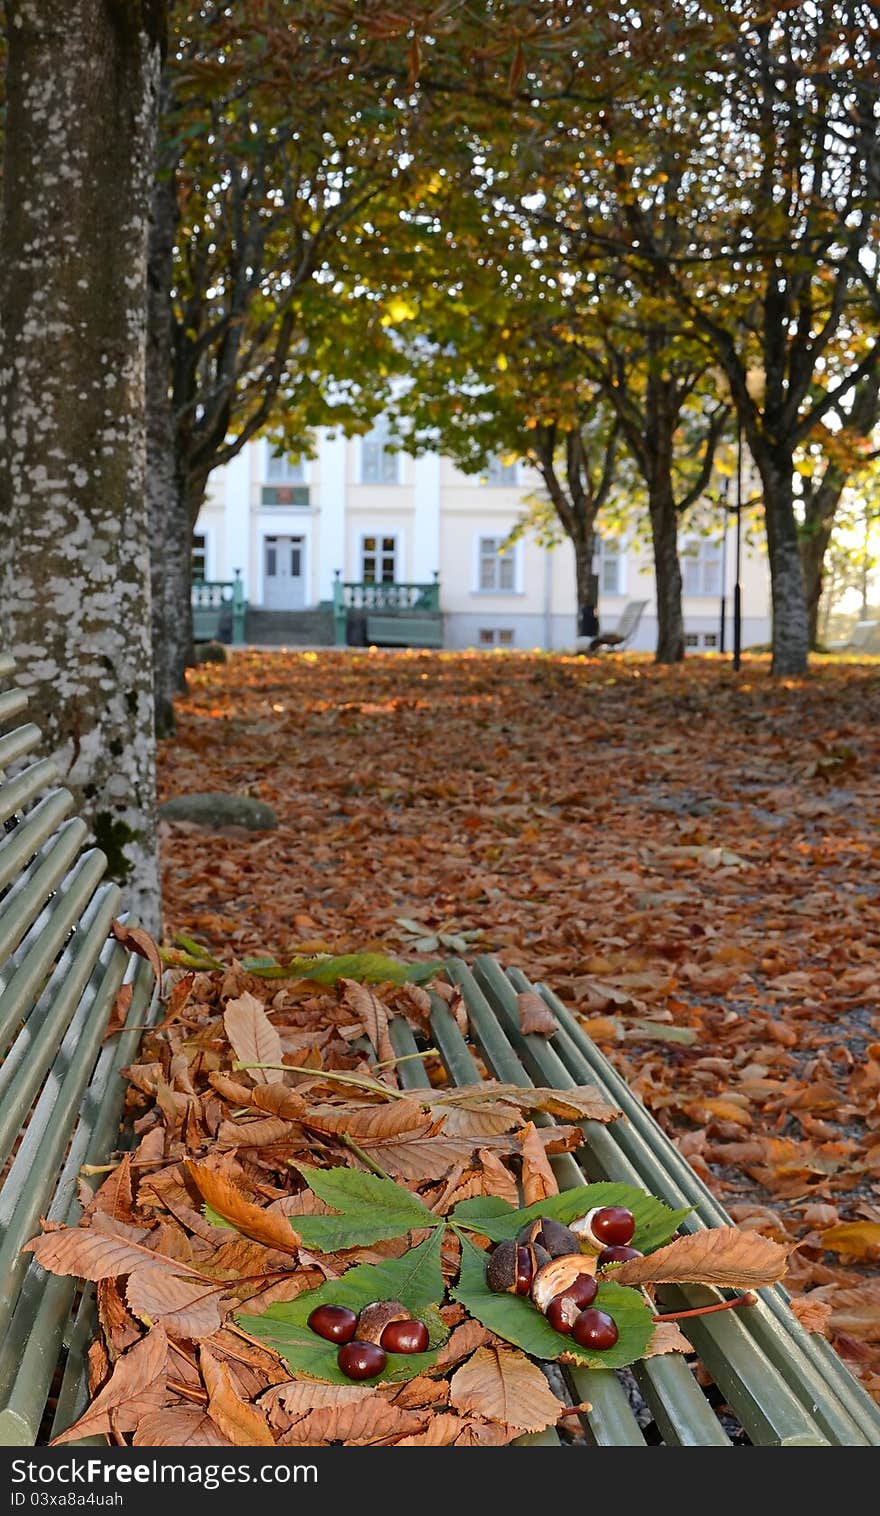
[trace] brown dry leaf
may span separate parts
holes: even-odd
[[[813,1299],[811,1294],[793,1298],[789,1303],[792,1311],[806,1331],[828,1336],[829,1320],[832,1315],[833,1307],[828,1300]]]
[[[470,1417],[462,1420],[460,1433],[455,1440],[455,1446],[462,1447],[504,1446],[510,1443],[519,1433],[516,1428],[503,1426],[498,1423],[487,1422],[477,1417]]]
[[[688,1354],[695,1352],[693,1346],[684,1335],[676,1322],[657,1322],[654,1326],[653,1334],[642,1356],[646,1358],[672,1352],[677,1352]]]
[[[541,996],[535,990],[517,993],[516,1001],[520,1028],[524,1034],[535,1034],[547,1037],[555,1035],[559,1029],[555,1016]]]
[[[273,1081],[266,1084],[256,1086],[250,1094],[250,1103],[260,1109],[289,1121],[296,1121],[309,1110],[309,1103],[303,1096],[282,1083]]]
[[[438,1355],[433,1371],[446,1370],[466,1358],[477,1349],[497,1341],[493,1333],[475,1319],[467,1319],[454,1328]]]
[[[117,1360],[110,1378],[76,1423],[51,1441],[52,1446],[110,1431],[112,1425],[119,1432],[134,1430],[144,1415],[160,1409],[165,1399],[165,1382],[168,1353],[168,1340],[163,1327],[157,1326]]]
[[[453,1445],[465,1425],[462,1418],[450,1412],[441,1412],[432,1416],[425,1430],[419,1433],[401,1438],[396,1445],[400,1447],[430,1446],[436,1447]]]
[[[298,1421],[279,1439],[279,1445],[286,1446],[323,1445],[340,1441],[347,1446],[381,1445],[420,1432],[427,1424],[430,1413],[423,1411],[403,1410],[372,1394],[366,1401],[328,1406],[314,1410]]]
[[[342,978],[339,982],[344,991],[343,1002],[354,1011],[375,1051],[377,1062],[394,1061],[395,1052],[388,1033],[389,1014],[388,1009],[370,986],[350,979]]]
[[[402,1134],[425,1130],[426,1116],[423,1106],[416,1100],[400,1099],[391,1103],[372,1106],[363,1105],[312,1106],[302,1118],[302,1122],[308,1129],[332,1136],[344,1132],[359,1142],[381,1141],[394,1138]]]
[[[127,1153],[113,1171],[100,1186],[95,1195],[84,1211],[84,1219],[99,1211],[133,1224],[139,1220],[133,1209],[133,1199],[131,1165],[131,1154]]]
[[[275,1446],[275,1441],[265,1415],[261,1410],[241,1398],[236,1391],[228,1365],[215,1357],[203,1343],[199,1351],[199,1360],[208,1396],[208,1414],[224,1434],[235,1446]]]
[[[287,1220],[282,1216],[250,1202],[225,1175],[198,1163],[187,1161],[185,1167],[206,1203],[245,1236],[286,1253],[295,1254],[298,1250],[299,1238]]]
[[[158,1447],[213,1446],[232,1446],[230,1441],[206,1412],[195,1407],[183,1406],[174,1406],[147,1413],[139,1422],[132,1440],[134,1446]]]
[[[224,1316],[235,1302],[231,1301],[224,1307],[220,1299],[227,1285],[220,1286],[191,1276],[183,1277],[164,1267],[149,1265],[135,1269],[129,1277],[126,1289],[126,1299],[132,1312],[143,1321],[155,1323],[161,1321],[167,1331],[176,1337],[184,1337],[194,1340],[212,1336],[220,1328]]]
[[[161,1263],[161,1258],[150,1249],[128,1239],[101,1231],[94,1226],[61,1229],[47,1232],[25,1244],[21,1252],[32,1252],[39,1264],[49,1272],[96,1281],[127,1274],[147,1261]],[[166,1267],[180,1269],[181,1265],[168,1260]]]
[[[100,1325],[108,1346],[110,1359],[114,1360],[141,1338],[143,1331],[128,1310],[115,1279],[108,1278],[98,1281],[96,1288],[97,1313]]]
[[[498,1157],[490,1149],[482,1148],[477,1152],[482,1169],[482,1181],[481,1190],[483,1194],[496,1196],[507,1201],[515,1210],[519,1205],[519,1193],[516,1181],[512,1173]]]
[[[298,1136],[302,1136],[297,1125],[276,1116],[272,1116],[253,1120],[221,1121],[216,1137],[216,1145],[223,1150],[248,1147],[256,1148],[291,1142]]]
[[[542,1110],[563,1120],[594,1120],[602,1122],[610,1122],[621,1116],[621,1111],[607,1100],[605,1096],[594,1086],[574,1086],[566,1091],[547,1088],[537,1088],[520,1092],[519,1099],[522,1108]]]
[[[281,1065],[283,1053],[280,1036],[268,1018],[260,1001],[247,990],[242,995],[227,1002],[223,1017],[226,1034],[239,1062],[249,1066],[247,1071],[256,1083],[269,1083],[274,1078],[271,1070],[251,1066],[258,1064]]]
[[[522,1152],[522,1174],[521,1179],[523,1196],[522,1205],[527,1206],[558,1193],[558,1184],[546,1154],[544,1144],[534,1124],[530,1122],[517,1135],[517,1140]]]
[[[761,1286],[779,1281],[787,1273],[787,1258],[793,1248],[775,1242],[753,1231],[743,1231],[735,1226],[705,1229],[677,1239],[643,1258],[626,1261],[613,1268],[613,1281],[623,1284],[689,1282],[743,1289]]]
[[[196,976],[194,970],[183,975],[173,986],[169,994],[166,1013],[162,1021],[156,1027],[157,1032],[165,1031],[182,1013],[189,1002]]]
[[[450,1388],[450,1402],[456,1409],[522,1431],[537,1432],[555,1423],[563,1406],[551,1390],[543,1373],[525,1354],[516,1349],[494,1345],[479,1348],[453,1376]]]
[[[300,1419],[315,1410],[353,1405],[372,1398],[375,1390],[369,1386],[357,1384],[341,1385],[305,1380],[291,1380],[273,1386],[260,1396],[259,1405],[271,1421],[283,1419],[284,1425]]]
[[[146,959],[153,969],[157,985],[161,986],[163,969],[159,947],[155,940],[145,929],[135,926],[130,927],[114,919],[110,925],[110,934],[129,950]]]

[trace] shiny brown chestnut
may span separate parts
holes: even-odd
[[[551,1299],[544,1313],[549,1324],[556,1330],[566,1335],[570,1334],[575,1320],[580,1312],[593,1304],[598,1290],[598,1283],[592,1275],[581,1274],[572,1285]]]
[[[596,1260],[597,1268],[603,1268],[610,1264],[640,1258],[644,1256],[638,1249],[623,1245],[614,1245],[605,1248],[598,1256]]]
[[[352,1380],[365,1380],[377,1377],[386,1368],[387,1356],[384,1350],[377,1344],[353,1339],[341,1347],[337,1355],[337,1363],[342,1373]]]
[[[312,1331],[326,1340],[343,1344],[348,1342],[354,1338],[357,1322],[357,1317],[355,1312],[345,1307],[331,1304],[323,1304],[315,1308],[307,1319],[307,1324]]]
[[[588,1308],[580,1312],[573,1325],[571,1333],[573,1340],[580,1346],[598,1351],[608,1350],[617,1342],[619,1334],[616,1324],[611,1316],[599,1309]]]
[[[421,1353],[427,1351],[429,1344],[429,1332],[423,1321],[412,1318],[407,1320],[395,1320],[386,1326],[380,1338],[380,1345],[386,1352],[405,1354]]]

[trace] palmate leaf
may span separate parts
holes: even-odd
[[[308,1248],[331,1252],[403,1236],[414,1228],[442,1227],[442,1219],[430,1212],[418,1196],[392,1181],[362,1171],[339,1167],[324,1170],[304,1165],[296,1165],[311,1190],[323,1201],[343,1214],[332,1216],[297,1216],[297,1233]]]
[[[430,1350],[422,1354],[389,1354],[385,1371],[374,1383],[401,1382],[414,1377],[434,1364],[439,1349],[448,1334],[437,1309],[445,1293],[440,1263],[443,1228],[439,1225],[426,1240],[397,1259],[373,1265],[357,1265],[341,1276],[297,1297],[294,1301],[270,1306],[264,1314],[255,1317],[237,1313],[235,1319],[241,1328],[276,1350],[286,1361],[294,1377],[305,1376],[347,1386],[352,1383],[337,1366],[338,1346],[317,1336],[307,1326],[308,1316],[316,1306],[327,1303],[346,1306],[358,1312],[366,1305],[377,1300],[399,1299],[415,1317],[424,1320],[429,1330]]]
[[[622,1368],[642,1357],[654,1330],[650,1308],[639,1291],[610,1283],[600,1284],[594,1305],[610,1314],[618,1327],[619,1337],[613,1348],[594,1353],[577,1345],[571,1338],[555,1331],[527,1297],[490,1291],[486,1279],[487,1255],[463,1237],[461,1268],[458,1284],[450,1293],[480,1322],[499,1336],[537,1358],[556,1360],[564,1353],[579,1365],[595,1368]]]
[[[584,1215],[592,1208],[609,1205],[624,1206],[632,1211],[635,1222],[633,1245],[642,1252],[649,1252],[669,1240],[680,1224],[690,1213],[689,1209],[673,1210],[655,1197],[630,1185],[613,1182],[602,1182],[574,1188],[546,1198],[520,1210],[514,1210],[497,1197],[472,1198],[458,1204],[449,1218],[451,1223],[486,1236],[496,1242],[514,1237],[527,1222],[545,1216],[567,1224]]]

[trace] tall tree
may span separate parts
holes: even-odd
[[[164,15],[161,0],[71,0],[62,13],[51,0],[6,0],[7,75],[0,292],[3,363],[0,375],[0,510],[5,526],[0,547],[2,629],[50,751],[140,919],[155,930],[159,923],[148,543],[144,488],[145,287],[148,213]]]

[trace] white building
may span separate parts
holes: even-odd
[[[568,540],[547,551],[530,534],[504,552],[501,545],[523,513],[524,496],[540,488],[540,478],[521,466],[494,465],[485,477],[464,475],[450,460],[434,454],[416,458],[390,450],[382,423],[365,437],[350,439],[321,432],[315,459],[297,463],[276,456],[266,440],[251,442],[234,461],[213,474],[196,529],[195,568],[207,580],[230,580],[240,570],[250,608],[284,615],[277,641],[293,640],[294,614],[332,603],[334,581],[430,583],[438,576],[446,647],[571,648],[576,638],[576,598],[573,552]],[[701,537],[682,541],[685,629],[689,649],[719,648],[722,593],[726,600],[726,647],[732,647],[734,528],[730,517],[726,543]],[[612,630],[628,600],[647,601],[632,647],[652,651],[656,642],[656,607],[650,555],[605,541],[598,558],[601,630]],[[742,545],[742,646],[770,640],[769,576],[764,556]]]

